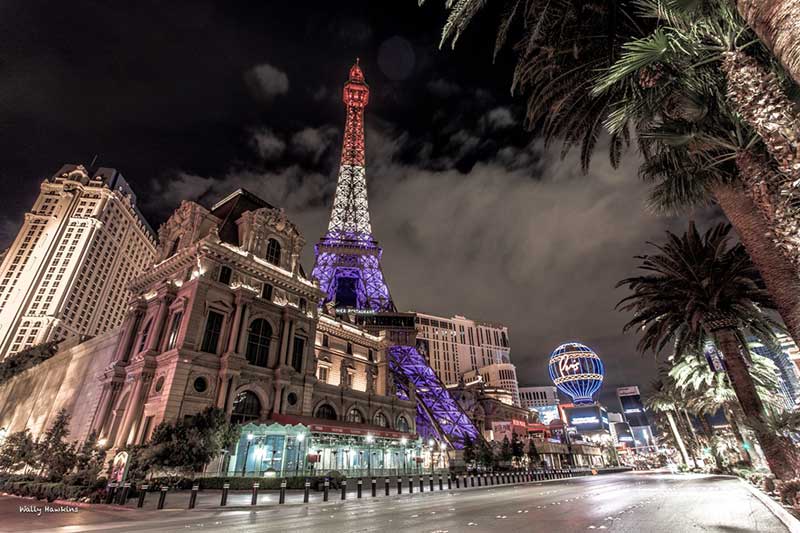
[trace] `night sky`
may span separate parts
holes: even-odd
[[[511,62],[508,52],[492,64],[495,18],[487,11],[463,36],[455,51],[437,49],[443,16],[439,1],[418,9],[417,0],[329,2],[158,2],[146,0],[131,3],[0,1],[0,182],[3,192],[0,214],[0,249],[9,244],[36,195],[40,181],[66,163],[114,167],[123,173],[139,196],[139,206],[155,229],[186,198],[208,205],[240,186],[287,210],[308,240],[302,263],[311,271],[314,242],[324,233],[334,190],[344,116],[340,91],[354,58],[359,57],[372,93],[367,111],[367,174],[373,230],[384,250],[383,268],[397,307],[507,324],[521,385],[548,384],[546,362],[550,351],[563,341],[579,340],[594,348],[607,364],[606,395],[617,385],[648,384],[655,372],[655,362],[634,352],[635,338],[620,332],[626,317],[612,309],[625,292],[612,287],[631,272],[646,240],[660,240],[665,229],[682,229],[686,219],[657,217],[642,209],[647,188],[637,180],[635,155],[628,156],[619,171],[611,168],[601,147],[588,176],[581,175],[576,153],[560,160],[560,147],[545,148],[535,133],[522,129],[523,99],[510,96]]]

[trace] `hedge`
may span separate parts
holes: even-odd
[[[59,499],[76,500],[88,497],[96,490],[92,487],[86,486],[73,486],[60,483],[25,481],[6,481],[0,483],[0,491],[24,497],[34,497],[38,499],[45,499],[49,502]]]
[[[146,482],[149,491],[157,491],[162,486],[168,486],[175,489],[189,489],[196,484],[200,486],[200,490],[222,490],[223,484],[228,483],[230,490],[250,490],[255,482],[259,483],[261,490],[278,490],[283,479],[276,477],[207,477],[194,479],[186,478],[154,478]],[[311,487],[317,490],[322,490],[325,477],[316,476],[308,478],[297,477],[286,478],[288,489],[304,489],[306,478],[311,482]],[[331,483],[331,488],[338,488],[341,476],[332,476],[328,478]],[[140,487],[145,482],[139,482]]]

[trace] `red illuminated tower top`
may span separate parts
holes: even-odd
[[[357,59],[355,64],[351,67],[348,80],[344,86],[343,98],[347,111],[341,162],[341,166],[356,166],[363,167],[365,163],[364,146],[364,124],[363,119],[364,109],[368,103],[369,97],[369,88],[365,81],[364,76]]]

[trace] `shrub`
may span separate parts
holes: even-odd
[[[84,486],[72,486],[61,483],[49,482],[27,481],[6,481],[0,483],[0,490],[7,493],[25,497],[33,497],[37,499],[43,499],[51,502],[57,499],[78,500],[86,496],[92,492],[92,488]]]
[[[800,478],[796,478],[785,481],[776,481],[776,487],[781,499],[782,503],[793,506],[797,505],[797,499],[798,491],[800,491]]]

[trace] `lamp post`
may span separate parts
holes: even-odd
[[[369,433],[366,437],[366,441],[368,445],[368,476],[371,476],[371,455],[372,451],[371,447],[373,442],[374,442],[374,437],[370,434]]]
[[[243,478],[246,474],[246,465],[249,453],[249,450],[251,446],[254,436],[251,432],[247,436],[247,444],[243,462],[242,471]]]
[[[445,442],[441,442],[439,446],[440,450],[439,455],[440,468],[444,468],[444,466],[443,457],[446,450],[446,446],[447,446]]]
[[[433,459],[433,451],[435,442],[433,439],[429,439],[428,444],[429,453],[429,457],[431,468],[431,474],[432,476],[434,470]]]
[[[400,444],[401,444],[403,448],[404,466],[404,474],[407,473],[408,452],[407,447],[408,440],[405,436],[400,439]]]
[[[300,449],[305,438],[305,433],[299,433],[296,437],[296,458],[295,456],[296,468],[295,477],[297,477],[299,469],[300,461]]]

